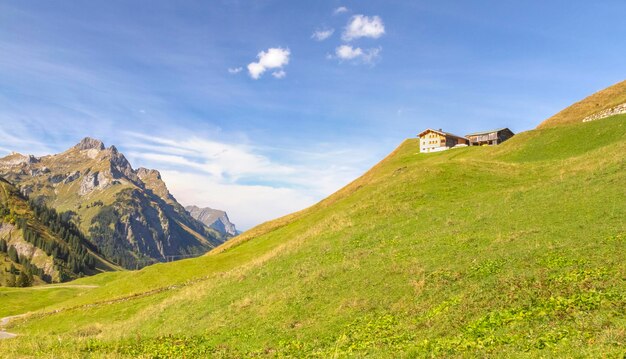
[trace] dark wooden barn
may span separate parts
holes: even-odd
[[[496,145],[501,143],[514,136],[514,133],[510,129],[506,128],[501,128],[493,130],[478,132],[466,135],[465,137],[469,140],[470,146],[491,145]]]

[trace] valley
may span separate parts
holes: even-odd
[[[72,287],[37,291],[30,289],[0,289],[0,297],[4,306],[0,316],[27,314],[10,322],[6,330],[19,336],[0,342],[0,352],[12,357],[26,357],[36,353],[49,356],[106,357],[441,357],[510,357],[522,354],[534,357],[619,357],[624,353],[626,318],[626,266],[622,258],[626,250],[626,114],[584,123],[587,111],[564,110],[568,118],[544,122],[539,128],[520,133],[499,146],[470,147],[420,155],[419,139],[409,139],[361,177],[314,206],[258,226],[211,249],[205,256],[168,263],[159,263],[134,271],[113,271],[71,281]],[[622,94],[625,81],[612,88]],[[613,96],[602,100],[612,105]]]

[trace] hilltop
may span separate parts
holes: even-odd
[[[137,268],[160,261],[200,255],[225,241],[228,236],[209,228],[190,216],[169,192],[158,171],[142,168],[134,169],[122,153],[114,146],[106,147],[102,141],[87,137],[71,148],[61,153],[40,157],[15,153],[0,159],[0,175],[19,187],[20,191],[34,201],[49,206],[66,215],[86,234],[104,257],[126,268]]]
[[[87,357],[361,357],[507,357],[525,355],[532,357],[566,357],[593,356],[618,357],[624,353],[626,318],[626,265],[622,257],[626,250],[626,170],[626,114],[583,123],[580,118],[566,118],[557,126],[545,126],[519,134],[499,146],[472,147],[421,155],[417,138],[404,141],[396,150],[357,180],[310,208],[258,226],[210,251],[206,256],[172,263],[159,264],[136,271],[107,273],[74,281],[78,285],[98,286],[32,304],[35,294],[27,291],[0,292],[7,308],[0,315],[20,314],[31,309],[34,314],[11,322],[10,331],[21,335],[10,341],[0,341],[0,352],[14,356],[41,355]]]
[[[544,128],[580,122],[587,117],[616,107],[620,105],[626,104],[626,81],[622,81],[605,89],[595,93],[552,116],[541,123],[537,128]]]

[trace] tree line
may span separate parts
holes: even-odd
[[[59,240],[48,238],[29,221],[28,214],[20,215],[7,203],[0,203],[0,222],[9,223],[15,225],[17,229],[21,231],[24,240],[40,249],[53,258],[54,266],[60,273],[60,281],[66,281],[77,275],[80,276],[95,268],[95,258],[88,251],[98,252],[96,247],[90,243],[75,224],[71,220],[71,213],[67,212],[60,214],[55,210],[33,200],[28,200],[28,205],[37,220],[52,232]],[[11,245],[4,240],[0,240],[0,252],[6,253],[10,260],[15,263],[21,265],[22,270],[17,270],[13,264],[8,270],[6,284],[13,286],[32,286],[34,274],[49,283],[53,279],[40,268],[34,265],[28,257],[19,255],[15,247]],[[15,193],[19,197],[26,200],[25,196]]]
[[[18,255],[15,247],[7,244],[7,243],[4,239],[0,239],[0,252],[5,252],[12,262],[9,268],[5,268],[5,286],[10,287],[28,287],[33,285],[34,281],[34,275],[38,276],[47,282],[51,282],[51,277],[44,272],[43,269],[32,264],[28,257]],[[20,264],[23,269],[19,270],[16,268],[14,263]]]
[[[37,231],[27,225],[22,227],[23,235],[26,240],[45,251],[47,254],[66,263],[68,268],[75,274],[84,274],[88,269],[95,269],[95,259],[88,251],[98,252],[97,250],[85,237],[75,224],[71,220],[71,213],[67,212],[60,214],[54,209],[32,200],[29,200],[29,205],[38,220],[53,232],[53,233],[65,243],[61,243],[54,241],[47,241],[42,238]]]

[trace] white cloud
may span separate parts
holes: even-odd
[[[280,70],[278,71],[274,71],[272,74],[272,76],[278,79],[281,79],[285,77],[286,76],[286,72],[284,70]]]
[[[369,17],[364,15],[353,15],[341,36],[344,41],[352,41],[352,40],[364,37],[372,38],[376,39],[382,36],[385,32],[385,27],[380,17],[378,16]]]
[[[312,34],[311,38],[315,39],[317,41],[322,41],[327,39],[332,36],[335,30],[333,29],[324,29],[322,30],[317,30]]]
[[[240,73],[243,69],[242,67],[238,67],[234,68],[228,68],[228,72],[231,74],[236,74]]]
[[[170,137],[165,137],[129,132],[116,134],[115,140],[134,168],[141,167],[158,169],[172,194],[184,205],[193,204],[226,210],[232,220],[241,229],[247,229],[253,226],[307,207],[340,189],[376,162],[381,154],[368,145],[349,144],[344,147],[336,144],[318,144],[314,147],[296,150],[281,148],[253,146],[239,137],[236,144],[196,137],[192,134],[178,132]],[[64,146],[60,149],[46,148],[47,141],[38,142],[29,139],[28,132],[9,132],[0,127],[0,157],[13,150],[40,155],[60,152],[70,146]]]
[[[172,170],[160,171],[164,180],[177,200],[186,205],[194,204],[203,207],[208,207],[226,210],[231,220],[236,224],[239,229],[247,229],[264,222],[305,208],[315,203],[318,199],[297,189],[275,187],[264,185],[245,185],[220,182],[209,176],[199,173],[195,173]]]
[[[382,50],[381,46],[376,48],[371,48],[364,52],[363,56],[361,58],[362,61],[367,64],[373,64],[380,57],[380,53]]]
[[[267,157],[257,154],[250,148],[244,145],[236,145],[192,137],[186,140],[180,141],[141,135],[142,134],[132,134],[132,136],[143,141],[136,144],[130,144],[134,148],[139,148],[143,151],[129,152],[129,156],[132,157],[174,166],[180,166],[202,172],[216,178],[233,181],[249,178],[273,176],[282,176],[294,173],[295,169],[271,162]],[[150,148],[155,151],[145,151]]]
[[[226,210],[233,221],[241,228],[246,229],[260,223],[304,208],[336,191],[360,174],[362,170],[376,161],[375,157],[370,148],[352,146],[344,149],[321,145],[317,148],[306,151],[296,151],[279,148],[263,148],[242,144],[234,144],[190,136],[181,136],[184,140],[150,136],[134,133],[127,133],[124,147],[129,149],[125,153],[133,165],[159,169],[170,191],[184,205],[193,204]],[[279,155],[281,160],[273,159],[273,153]]]
[[[334,8],[333,15],[336,15],[347,12],[350,10],[348,8],[344,6],[340,6],[335,9]]]
[[[254,62],[250,63],[247,67],[250,75],[253,79],[259,79],[262,74],[269,69],[280,69],[289,63],[290,53],[290,49],[276,48],[271,48],[266,51],[261,51],[257,56],[259,62]]]
[[[335,51],[335,56],[341,61],[354,61],[363,63],[368,64],[372,64],[379,58],[382,48],[372,48],[365,50],[359,47],[354,47],[350,45],[342,45],[337,47]],[[328,57],[332,59],[332,55]]]
[[[342,45],[338,47],[337,47],[335,52],[337,57],[342,60],[350,60],[354,59],[363,55],[363,50],[360,48],[355,48],[349,45]]]

